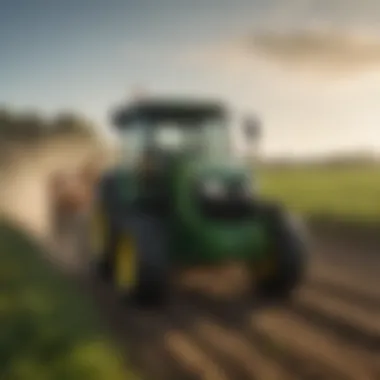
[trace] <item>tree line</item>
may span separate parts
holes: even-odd
[[[94,124],[89,120],[83,116],[70,112],[62,112],[51,118],[44,117],[42,114],[35,112],[20,112],[11,110],[4,107],[0,107],[0,143],[12,142],[19,143],[29,143],[52,137],[74,135],[84,137],[91,137],[95,135],[96,129]]]

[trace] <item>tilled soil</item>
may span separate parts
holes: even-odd
[[[97,281],[84,276],[80,280],[80,284],[96,306],[127,356],[146,379],[171,380],[203,379],[228,380],[252,379],[263,380],[318,380],[380,380],[380,226],[368,230],[353,226],[348,229],[336,223],[328,225],[324,221],[315,227],[324,234],[324,239],[318,238],[307,281],[300,289],[292,303],[281,305],[264,305],[240,293],[242,276],[238,270],[209,273],[199,270],[182,277],[186,290],[177,290],[166,309],[153,312],[136,309],[117,298],[113,290]],[[83,153],[83,146],[65,143],[39,152],[38,159],[32,166],[29,155],[11,170],[7,169],[2,178],[0,211],[13,216],[44,237],[48,220],[45,187],[45,183],[52,168],[68,167],[68,158],[75,163]],[[75,254],[68,251],[60,265],[77,267]]]
[[[276,380],[315,379],[334,380],[380,380],[380,255],[364,250],[358,250],[351,244],[345,253],[343,243],[318,240],[309,275],[304,285],[299,289],[293,301],[286,304],[264,304],[237,291],[235,295],[231,290],[242,278],[237,270],[210,273],[195,270],[182,281],[186,286],[178,287],[169,304],[160,311],[138,310],[117,298],[112,289],[96,281],[86,279],[83,283],[111,329],[136,368],[148,379],[177,380],[185,379],[224,380]]]

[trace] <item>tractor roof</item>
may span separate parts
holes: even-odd
[[[154,120],[184,120],[189,121],[223,116],[227,113],[224,104],[218,101],[183,99],[163,99],[143,99],[128,106],[119,108],[113,115],[113,123],[118,128],[127,128],[129,123],[137,119]]]

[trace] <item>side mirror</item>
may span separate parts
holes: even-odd
[[[249,143],[256,142],[261,139],[262,133],[261,124],[258,118],[254,117],[251,117],[244,120],[243,127],[243,132],[245,137]]]

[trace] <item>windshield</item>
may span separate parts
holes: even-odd
[[[158,120],[150,122],[135,122],[121,132],[123,150],[129,161],[135,161],[138,157],[146,144],[151,144],[159,149],[166,151],[181,151],[192,150],[199,155],[205,156],[210,159],[220,159],[230,155],[229,135],[228,126],[224,118],[208,118],[200,120],[188,122],[175,120]]]
[[[146,133],[144,124],[137,122],[135,122],[129,126],[129,128],[125,129],[120,132],[120,140],[122,160],[126,163],[133,166],[139,158],[142,151],[146,143]]]

